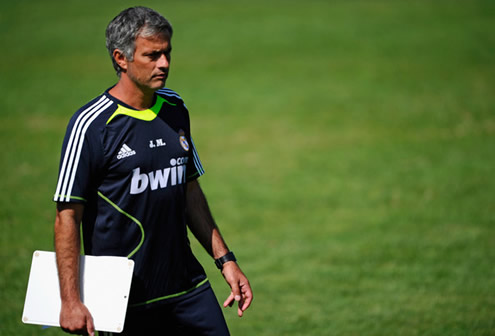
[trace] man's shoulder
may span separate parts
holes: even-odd
[[[88,127],[95,124],[104,123],[117,107],[117,104],[105,93],[102,94],[96,97],[78,109],[73,115],[71,119],[70,124],[79,127]]]
[[[181,96],[175,91],[169,88],[163,88],[158,90],[157,89],[156,93],[167,101],[173,104],[177,104],[184,105],[184,102]]]

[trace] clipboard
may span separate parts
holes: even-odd
[[[125,257],[105,256],[95,256],[81,255],[80,260],[80,288],[82,302],[86,305],[92,316],[96,330],[101,331],[116,332],[123,332],[126,311],[134,266],[134,261]],[[56,263],[55,252],[41,251],[35,251],[33,255],[22,319],[23,323],[50,326],[60,326],[59,319],[61,304],[58,274]]]

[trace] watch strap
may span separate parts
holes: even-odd
[[[215,259],[215,264],[217,267],[217,268],[221,270],[223,268],[223,264],[230,261],[237,261],[233,252],[231,251],[228,252],[228,253],[221,257],[217,259]]]

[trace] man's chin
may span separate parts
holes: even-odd
[[[150,88],[156,91],[157,90],[164,88],[166,83],[166,79],[162,80],[157,80],[152,83],[151,82]]]

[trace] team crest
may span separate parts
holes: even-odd
[[[183,135],[181,135],[179,139],[181,145],[185,151],[189,151],[189,145],[187,140],[185,136]]]

